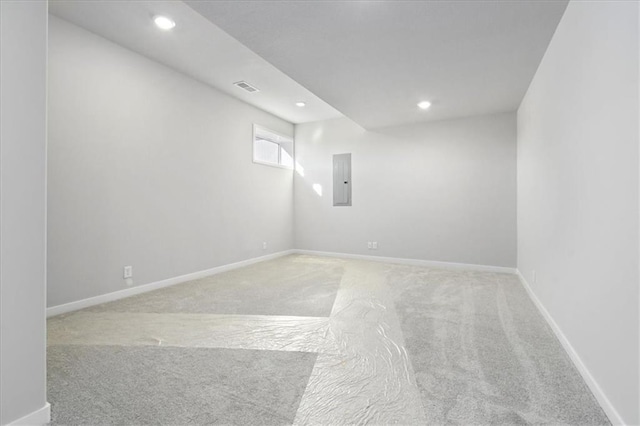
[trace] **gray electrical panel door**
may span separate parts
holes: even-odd
[[[351,154],[337,154],[333,156],[333,206],[351,206]]]

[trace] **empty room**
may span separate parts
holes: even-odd
[[[412,1],[0,0],[0,425],[46,425],[640,425],[640,3],[636,1],[524,0]]]

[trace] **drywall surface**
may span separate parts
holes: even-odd
[[[45,339],[45,254],[46,102],[46,71],[47,1],[0,1],[0,89],[1,93],[0,118],[0,295],[0,424],[7,424],[39,410],[46,406]]]
[[[293,125],[235,99],[58,18],[50,16],[49,49],[49,90],[48,305],[53,306],[124,289],[123,266],[133,265],[133,285],[145,284],[293,248],[293,230],[292,171],[252,163],[252,131],[254,122],[282,134],[293,135]]]
[[[543,305],[557,324],[623,421],[629,424],[639,424],[638,283],[638,144],[638,2],[570,2],[518,113],[518,267]]]
[[[299,165],[294,183],[296,248],[300,249],[510,267],[516,265],[516,113],[494,115],[397,127],[367,131],[346,118],[296,125],[296,160]],[[352,207],[332,206],[332,155],[352,153]],[[378,242],[378,250],[369,250],[367,242]]]

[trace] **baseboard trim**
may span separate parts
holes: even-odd
[[[515,270],[522,284],[529,296],[552,330],[562,345],[580,374],[613,425],[625,425],[625,422],[611,403],[595,379],[582,361],[580,357],[553,318],[533,291],[529,284],[519,270]]]
[[[39,426],[48,424],[50,421],[50,404],[47,402],[43,407],[12,422],[7,426]]]
[[[51,317],[108,302],[167,287],[181,283],[228,271],[261,262],[274,259],[295,253],[295,250],[287,250],[241,261],[175,277],[155,282],[125,289],[89,298],[47,308],[46,312],[47,317]]]
[[[296,249],[294,253],[302,254],[340,258],[372,261],[377,262],[401,264],[417,266],[423,266],[445,269],[493,272],[515,274],[517,270],[514,268],[495,266],[471,264],[425,260],[365,255],[343,253]]]

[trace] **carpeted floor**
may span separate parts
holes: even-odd
[[[340,263],[318,265],[308,264],[301,268],[300,264],[277,259],[273,261],[261,263],[152,292],[89,308],[90,312],[134,312],[157,313],[202,313],[289,316],[329,316],[343,273],[343,267]]]
[[[228,424],[504,424],[546,424],[603,425],[610,424],[568,357],[514,275],[482,272],[454,271],[298,255],[294,255],[49,319],[48,328],[48,399],[52,406],[52,423],[57,425]]]
[[[401,320],[407,349],[413,364],[417,383],[425,409],[427,423],[440,424],[445,421],[460,424],[561,424],[594,425],[608,424],[606,417],[547,324],[543,320],[516,277],[504,274],[439,271],[405,267],[394,270],[390,283],[397,291],[396,309]]]
[[[276,425],[292,423],[316,356],[310,353],[272,351],[146,346],[108,346],[61,345],[49,347],[49,395],[55,395],[54,423],[91,425],[104,424],[130,425],[141,424],[263,424]]]

